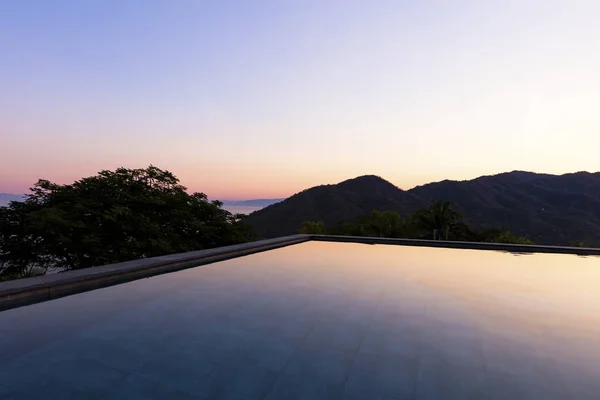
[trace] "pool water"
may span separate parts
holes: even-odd
[[[23,307],[0,312],[0,398],[183,399],[600,399],[600,258],[552,254],[515,255],[503,252],[341,243],[309,242]]]

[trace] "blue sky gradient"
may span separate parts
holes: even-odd
[[[315,184],[331,183],[362,174],[378,174],[403,188],[444,178],[461,179],[518,169],[555,173],[600,169],[597,149],[600,145],[600,30],[600,1],[370,1],[116,1],[4,0],[0,6],[0,191],[21,193],[40,177],[64,183],[106,168],[156,166],[174,171],[188,187],[222,198],[284,197]]]

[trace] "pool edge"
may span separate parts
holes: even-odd
[[[4,282],[0,282],[0,311],[6,310],[106,287],[176,271],[283,247],[309,241],[312,235],[295,235],[227,246],[216,248],[136,260],[55,274],[21,279]]]
[[[0,283],[0,311],[28,305],[140,279],[252,254],[310,241],[341,242],[352,243],[398,245],[475,250],[487,250],[520,253],[542,253],[565,254],[584,256],[600,256],[600,248],[589,248],[474,242],[440,241],[413,239],[300,234],[210,249],[136,260],[55,274],[9,281]]]
[[[374,237],[354,236],[323,235],[311,235],[311,240],[317,241],[334,242],[374,244],[381,244],[411,246],[443,248],[473,250],[483,250],[502,251],[518,253],[540,253],[567,254],[583,256],[600,256],[600,248],[575,247],[540,245],[511,244],[501,243],[479,242],[455,241],[414,239]]]

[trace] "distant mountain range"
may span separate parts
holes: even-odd
[[[600,173],[581,172],[561,175],[539,174],[521,171],[506,173],[463,181],[443,181],[424,185],[405,191],[377,176],[369,175],[347,180],[334,185],[321,185],[303,191],[285,199],[223,200],[224,207],[232,212],[251,213],[247,220],[254,227],[261,237],[267,238],[296,233],[301,223],[308,220],[322,221],[328,226],[368,214],[374,210],[394,210],[407,217],[417,209],[427,207],[433,199],[454,200],[456,209],[464,215],[465,221],[473,227],[494,227],[507,229],[517,235],[527,237],[539,244],[566,245],[573,241],[583,242],[587,245],[600,247]],[[23,195],[0,193],[0,206],[5,206],[11,201],[20,201],[24,199]]]
[[[279,198],[277,199],[263,199],[241,200],[221,200],[225,206],[236,206],[259,207],[264,207],[286,200],[283,198]]]
[[[24,196],[22,195],[18,195],[6,193],[0,193],[0,206],[6,206],[12,201],[20,201],[24,200]]]
[[[483,176],[469,181],[454,181],[446,180],[421,186],[405,191],[377,176],[363,176],[345,181],[335,185],[324,185],[311,188],[296,194],[285,200],[252,213],[247,220],[257,231],[261,237],[273,237],[296,233],[301,223],[306,220],[321,221],[330,226],[338,222],[355,218],[375,210],[393,210],[407,216],[419,208],[427,207],[433,199],[454,200],[456,209],[464,215],[465,221],[474,227],[495,227],[508,229],[517,235],[527,237],[539,244],[549,244],[566,245],[572,241],[582,242],[590,246],[600,246],[600,173],[583,172],[560,175],[538,174],[519,170],[492,176]]]
[[[254,199],[252,200],[223,200],[223,208],[228,211],[235,214],[249,214],[270,205],[274,204],[285,199]]]

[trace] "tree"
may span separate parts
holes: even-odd
[[[453,210],[451,201],[434,200],[428,208],[417,211],[412,217],[416,225],[425,236],[431,235],[434,240],[444,238],[448,240],[451,236],[459,231],[464,229],[465,225],[460,222],[462,215],[458,212]]]
[[[466,233],[465,240],[469,241],[478,242],[492,242],[495,238],[503,233],[505,229],[490,227],[479,227],[475,229],[469,229]]]
[[[325,230],[323,222],[319,221],[303,221],[298,231],[298,232],[304,234],[324,234]]]
[[[404,218],[394,211],[383,211],[375,210],[370,214],[360,219],[360,223],[363,231],[369,236],[396,238],[408,238],[416,236],[415,227],[412,220]]]
[[[508,231],[504,231],[492,239],[491,242],[496,243],[519,244],[526,244],[533,245],[534,242],[527,238],[519,236],[515,236],[515,235]]]
[[[368,219],[368,224],[370,229],[374,232],[376,237],[397,237],[400,229],[400,217],[397,212],[389,211],[382,211],[374,210],[370,215]]]
[[[37,182],[23,203],[12,203],[0,213],[0,273],[23,271],[32,266],[53,266],[66,269],[75,269],[135,259],[208,248],[244,242],[254,238],[252,231],[240,215],[234,215],[221,208],[222,204],[216,201],[210,202],[204,193],[187,194],[186,189],[172,173],[151,166],[145,169],[133,169],[119,168],[114,171],[101,171],[95,176],[84,178],[69,185],[59,185],[43,179]]]

